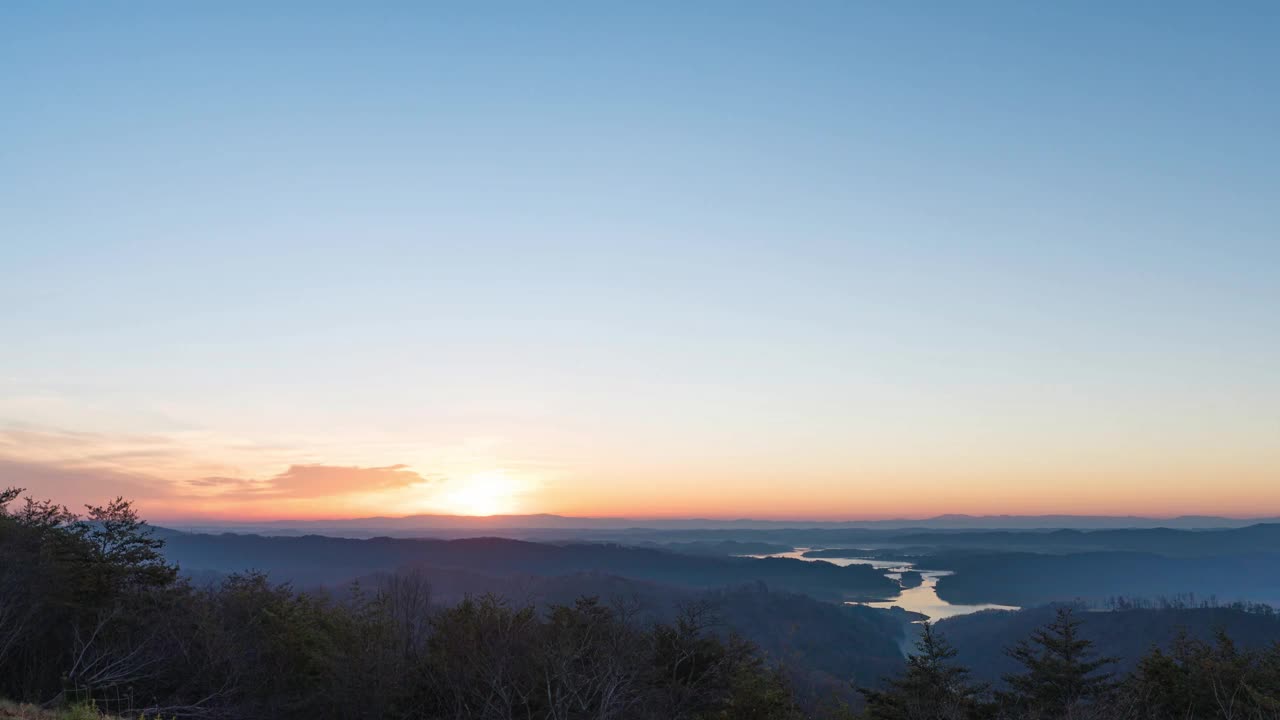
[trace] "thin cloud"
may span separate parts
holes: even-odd
[[[75,507],[120,496],[135,500],[157,516],[173,516],[195,512],[312,513],[409,503],[416,509],[440,492],[443,474],[421,474],[407,464],[341,465],[313,461],[323,450],[268,446],[210,433],[177,437],[160,434],[108,434],[25,427],[0,427],[0,486],[24,486],[33,497],[47,498]],[[395,458],[393,447],[386,453]]]
[[[24,487],[29,495],[36,498],[50,499],[77,509],[86,501],[103,502],[118,496],[134,499],[155,499],[169,496],[172,488],[170,483],[140,474],[123,472],[107,468],[78,468],[40,462],[32,462],[0,458],[0,487]]]
[[[189,483],[200,487],[226,489],[217,496],[228,499],[235,498],[252,499],[279,498],[304,499],[391,490],[430,483],[429,479],[401,464],[379,467],[337,466],[319,464],[291,465],[286,471],[266,480],[259,480],[223,477],[205,477]]]

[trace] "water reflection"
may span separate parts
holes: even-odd
[[[952,574],[948,571],[921,570],[922,584],[912,588],[904,588],[896,598],[884,601],[850,603],[885,609],[897,607],[924,615],[932,621],[985,610],[1019,610],[1019,607],[986,603],[969,605],[949,603],[938,596],[936,590],[938,578]],[[797,548],[792,551],[752,557],[783,557],[811,561],[822,561],[841,566],[856,565],[869,565],[876,569],[889,570],[885,575],[899,581],[902,572],[915,569],[912,562],[882,560],[869,558],[807,558],[802,555],[810,548]]]
[[[898,607],[927,616],[929,620],[934,621],[984,610],[1018,610],[1018,607],[988,603],[967,605],[950,603],[940,598],[936,592],[937,578],[954,573],[950,571],[920,571],[923,581],[920,586],[903,589],[897,598],[886,601],[855,603],[877,608],[886,608]],[[894,577],[899,573],[888,573],[888,577]]]

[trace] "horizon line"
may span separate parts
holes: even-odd
[[[456,519],[473,521],[528,518],[553,518],[565,520],[635,522],[782,523],[795,522],[817,524],[843,524],[862,523],[927,522],[951,519],[1023,519],[1062,518],[1100,520],[1122,520],[1171,521],[1200,518],[1239,521],[1280,520],[1280,512],[1243,515],[1206,513],[1202,514],[1186,513],[1175,515],[1100,514],[1059,513],[1013,514],[1009,513],[989,514],[947,513],[918,517],[890,516],[875,516],[856,518],[787,517],[699,516],[665,515],[640,516],[622,515],[570,515],[544,512],[540,513],[503,513],[486,515],[451,513],[415,513],[403,515],[383,515],[309,518],[282,518],[258,519],[250,518],[168,517],[165,522],[225,524],[264,524],[410,520],[415,519]]]

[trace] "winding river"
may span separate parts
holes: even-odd
[[[949,603],[938,596],[936,590],[938,578],[952,574],[952,571],[921,570],[922,584],[912,588],[904,588],[896,598],[884,601],[848,603],[884,609],[895,607],[925,615],[929,620],[934,621],[984,610],[1019,610],[1016,606],[993,604],[980,604],[966,605]],[[887,570],[886,576],[899,581],[903,571],[915,569],[913,563],[900,561],[890,561],[865,558],[807,558],[802,555],[810,548],[797,548],[789,552],[752,556],[757,557],[781,557],[813,562],[821,561],[843,566],[858,564],[871,566],[876,569]]]

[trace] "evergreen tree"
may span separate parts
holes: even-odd
[[[1167,652],[1156,647],[1142,660],[1127,681],[1126,688],[1133,717],[1144,720],[1174,717],[1271,719],[1280,718],[1280,644],[1265,650],[1240,650],[1225,632],[1219,630],[1213,643],[1198,640],[1183,632],[1174,641]]]
[[[1091,642],[1080,635],[1081,622],[1070,608],[1059,608],[1054,621],[1034,632],[1030,640],[1024,640],[1008,651],[1009,655],[1025,668],[1023,672],[1004,676],[1009,690],[1000,694],[1001,705],[1019,717],[1056,718],[1073,716],[1079,708],[1096,703],[1107,696],[1115,687],[1109,672],[1101,672],[1104,667],[1115,662],[1114,658],[1096,656]]]
[[[887,690],[861,690],[867,701],[867,717],[876,720],[956,720],[980,717],[985,709],[980,699],[983,688],[968,682],[969,670],[952,662],[958,652],[926,621],[920,638],[916,643],[917,653],[908,656],[906,672],[900,677],[889,681]]]

